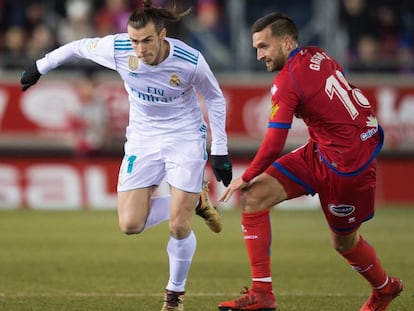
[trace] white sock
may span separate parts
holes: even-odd
[[[193,256],[195,252],[197,243],[195,235],[192,230],[189,235],[183,239],[177,239],[171,236],[168,243],[167,247],[167,251],[169,256],[169,270],[170,274],[168,283],[166,289],[173,291],[180,292],[185,291],[185,286],[186,282]]]
[[[163,196],[161,197],[155,197],[151,199],[150,211],[144,227],[144,231],[145,230],[151,227],[169,219],[170,217],[170,196]]]

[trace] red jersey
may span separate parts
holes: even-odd
[[[257,154],[242,177],[244,181],[249,181],[261,173],[276,160],[283,148],[294,116],[302,119],[308,127],[310,139],[316,142],[321,159],[335,172],[342,175],[355,175],[366,167],[378,153],[382,146],[382,131],[378,124],[369,102],[360,90],[349,83],[344,76],[342,67],[321,49],[316,47],[301,47],[292,51],[285,65],[275,78],[271,87],[272,101],[272,108],[267,132]]]

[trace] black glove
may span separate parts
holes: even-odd
[[[211,155],[211,166],[216,178],[218,182],[222,181],[225,186],[227,187],[230,183],[232,179],[232,165],[230,159],[228,155]]]
[[[39,79],[41,75],[38,70],[35,62],[26,67],[22,73],[20,82],[22,85],[22,91],[26,91],[29,87],[35,84]]]

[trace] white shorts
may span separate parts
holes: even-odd
[[[167,183],[176,188],[187,192],[196,193],[201,193],[207,156],[205,134],[200,133],[200,137],[172,137],[167,135],[163,137],[140,138],[139,140],[128,140],[124,145],[125,153],[119,172],[117,191],[119,192],[160,185],[164,178]]]

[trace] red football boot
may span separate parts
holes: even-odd
[[[246,286],[242,292],[240,293],[244,294],[236,300],[228,301],[220,303],[218,307],[220,311],[276,311],[277,306],[275,296],[273,291],[269,291],[263,292],[249,290]]]
[[[373,290],[369,298],[363,305],[359,311],[386,311],[387,307],[403,290],[403,284],[401,280],[397,278],[390,277],[389,282],[384,289],[378,290]]]

